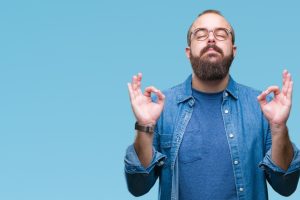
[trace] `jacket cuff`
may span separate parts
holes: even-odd
[[[124,159],[125,165],[125,169],[126,173],[134,174],[135,173],[144,173],[149,174],[154,167],[157,166],[162,166],[164,163],[165,158],[166,160],[166,156],[157,151],[156,151],[154,147],[152,149],[153,153],[153,157],[150,165],[146,168],[144,168],[139,159],[133,145],[131,145],[127,148],[126,152],[125,161]]]
[[[284,170],[274,163],[272,159],[271,158],[271,147],[264,158],[262,162],[259,163],[259,167],[264,170],[282,173],[283,175],[287,175],[299,170],[300,170],[300,155],[299,151],[296,146],[292,143],[294,156],[293,155],[293,159],[290,164],[287,170]]]

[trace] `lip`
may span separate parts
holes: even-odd
[[[220,54],[220,53],[212,48],[210,48],[204,53],[215,54]]]
[[[211,51],[218,52],[212,48],[210,48],[206,51],[208,52]]]

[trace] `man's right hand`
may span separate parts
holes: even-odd
[[[157,120],[159,117],[163,109],[165,96],[163,95],[161,91],[152,86],[146,88],[144,93],[142,93],[141,88],[141,84],[142,74],[140,73],[137,75],[133,76],[131,83],[128,83],[128,87],[129,93],[132,109],[139,125],[155,125]],[[142,165],[146,168],[150,165],[153,156],[152,147],[153,134],[137,134],[135,139],[134,146],[135,150]],[[153,102],[151,98],[151,93],[155,93],[158,98],[157,102]]]
[[[138,72],[138,75],[134,75],[131,83],[128,83],[128,86],[129,94],[131,102],[132,109],[136,118],[137,122],[141,125],[154,125],[159,117],[162,111],[164,105],[164,101],[165,97],[161,91],[152,86],[145,88],[145,92],[143,94],[141,90],[141,86],[142,74]],[[157,102],[153,102],[151,98],[151,93],[155,93],[156,94],[158,98]]]

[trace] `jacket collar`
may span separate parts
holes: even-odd
[[[177,95],[177,103],[180,103],[190,99],[193,99],[192,92],[192,75],[190,75],[183,83],[179,85],[179,89]],[[225,90],[227,92],[236,100],[238,99],[238,92],[237,83],[233,80],[231,76],[229,76],[229,81],[227,86]]]

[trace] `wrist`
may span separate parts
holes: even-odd
[[[270,124],[271,134],[272,132],[272,137],[273,139],[278,138],[288,137],[288,126],[287,128],[286,124]]]

